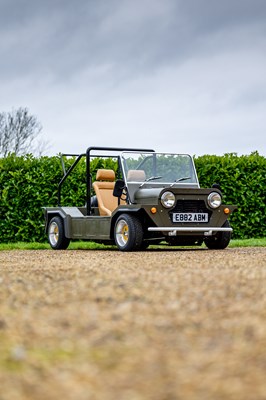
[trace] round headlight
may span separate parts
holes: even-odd
[[[164,192],[161,197],[161,201],[162,205],[166,208],[170,208],[174,206],[175,202],[175,196],[172,192],[166,191],[168,192]]]
[[[213,192],[209,194],[208,199],[208,203],[210,207],[216,209],[214,208],[218,208],[221,204],[222,200],[220,194],[216,192]]]

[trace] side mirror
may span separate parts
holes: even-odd
[[[216,183],[215,182],[212,186],[212,188],[215,188],[220,190],[221,192],[221,188],[220,184]]]
[[[113,196],[116,197],[120,198],[121,197],[123,193],[123,189],[125,188],[125,182],[123,180],[119,179],[115,182],[115,184],[113,192]]]

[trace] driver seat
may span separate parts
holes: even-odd
[[[108,169],[98,169],[96,176],[96,181],[92,185],[97,197],[100,216],[111,216],[113,210],[118,207],[118,198],[113,196],[113,192],[115,184],[115,171]]]

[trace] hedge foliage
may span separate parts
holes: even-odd
[[[43,226],[44,222],[42,206],[57,206],[57,191],[58,183],[62,177],[62,168],[59,156],[35,158],[31,155],[18,157],[10,154],[8,157],[0,159],[0,228],[1,242],[34,241],[46,241]],[[246,156],[238,156],[234,154],[227,154],[223,156],[216,156],[208,155],[195,158],[195,162],[201,187],[209,187],[214,183],[219,183],[222,188],[225,202],[238,205],[238,210],[229,218],[234,229],[234,238],[252,238],[265,237],[266,217],[265,195],[266,183],[266,158],[255,152]],[[85,204],[86,185],[85,176],[85,158],[76,166],[63,186],[62,193],[62,204],[81,206]],[[115,160],[95,158],[92,162],[91,169],[93,176],[98,168],[116,168]],[[67,169],[73,163],[73,159],[65,159]]]
[[[244,239],[245,238],[258,238],[266,236],[266,158],[258,154],[258,152],[254,152],[249,155],[237,156],[237,154],[233,153],[222,156],[212,156],[208,155],[196,158],[195,163],[197,170],[200,183],[202,187],[209,187],[214,183],[219,183],[222,189],[224,203],[233,204],[237,205],[238,209],[230,218],[230,222],[234,230],[234,238]]]

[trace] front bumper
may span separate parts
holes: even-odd
[[[148,231],[155,232],[161,232],[166,236],[176,236],[178,232],[191,233],[203,233],[204,236],[211,236],[214,234],[212,233],[221,232],[232,232],[233,229],[230,227],[150,227],[149,226]]]

